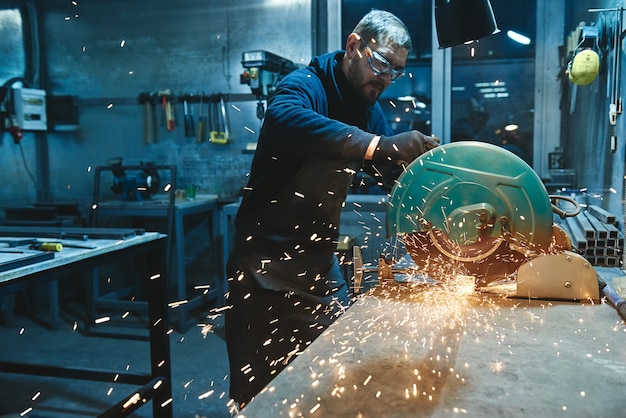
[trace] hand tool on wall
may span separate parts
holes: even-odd
[[[210,141],[217,144],[226,144],[230,142],[228,127],[228,123],[225,102],[223,97],[220,93],[218,102],[219,104],[217,123],[216,127],[217,131],[212,131]]]
[[[171,131],[175,129],[175,118],[174,111],[171,99],[171,89],[167,89],[158,92],[161,98],[161,103],[163,111],[163,119],[164,123],[162,123],[166,128],[167,130]]]
[[[190,108],[189,101],[189,97],[185,96],[183,100],[184,114],[184,121],[185,137],[195,137],[195,124],[193,114]]]
[[[199,143],[203,142],[204,138],[204,131],[206,127],[205,124],[204,113],[203,101],[204,97],[204,93],[201,93],[200,95],[198,111],[198,119],[196,133],[196,141]]]
[[[623,25],[623,14],[626,10],[621,5],[614,8],[594,8],[588,9],[588,12],[606,12],[611,11],[615,12],[614,19],[611,31],[607,30],[610,24],[603,24],[603,30],[611,33],[607,37],[612,37],[611,42],[611,47],[613,51],[613,57],[607,84],[607,94],[609,97],[609,121],[611,126],[613,126],[613,132],[610,138],[610,151],[614,154],[617,150],[617,117],[622,113],[621,80],[622,35]]]
[[[207,112],[207,123],[208,141],[211,142],[213,136],[217,135],[218,129],[216,125],[217,123],[216,118],[217,120],[216,109],[216,96],[212,95],[208,97]]]
[[[176,125],[176,121],[173,103],[171,98],[168,98],[167,101],[166,105],[167,121],[168,130],[172,131],[175,129]]]

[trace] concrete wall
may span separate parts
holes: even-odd
[[[227,102],[232,144],[220,145],[184,137],[182,125],[182,104],[175,105],[179,124],[173,132],[159,127],[157,143],[147,144],[144,139],[144,109],[137,100],[140,93],[171,89],[175,94],[192,93],[251,94],[250,87],[239,83],[242,51],[263,49],[305,65],[311,58],[311,0],[305,0],[206,0],[152,1],[94,0],[73,6],[70,1],[36,1],[40,19],[42,63],[49,70],[42,73],[42,87],[54,95],[70,95],[78,97],[80,125],[41,135],[27,133],[18,148],[6,134],[0,143],[0,164],[3,168],[3,186],[0,190],[0,202],[25,205],[37,201],[37,189],[45,189],[45,182],[50,181],[50,200],[65,202],[72,201],[87,205],[91,198],[93,179],[92,166],[105,165],[109,158],[121,156],[127,164],[136,164],[141,161],[177,165],[179,184],[196,183],[202,192],[230,194],[244,184],[252,155],[241,153],[248,142],[255,142],[260,122],[256,115],[256,101]],[[44,176],[34,183],[28,172],[34,177]]]
[[[146,144],[144,138],[144,110],[137,100],[140,93],[171,89],[176,93],[213,93],[248,94],[249,86],[239,84],[241,52],[263,48],[301,64],[307,63],[312,54],[312,6],[318,2],[311,0],[278,1],[274,0],[207,0],[151,1],[93,0],[73,6],[71,2],[59,0],[23,1],[36,6],[39,17],[43,71],[40,85],[54,95],[73,95],[79,99],[80,126],[38,136],[28,132],[18,147],[6,133],[0,137],[0,164],[3,170],[0,200],[3,205],[32,203],[41,198],[64,202],[75,201],[86,207],[90,201],[93,181],[92,166],[105,164],[109,158],[120,156],[129,164],[145,161],[178,165],[179,185],[196,182],[203,192],[231,194],[244,182],[252,155],[241,153],[247,143],[255,141],[260,122],[256,117],[256,101],[227,103],[233,142],[227,145],[196,143],[194,138],[185,138],[181,126],[172,132],[159,128],[157,143]],[[577,171],[577,186],[587,188],[591,201],[621,215],[626,137],[623,116],[618,117],[616,129],[618,144],[616,152],[611,154],[609,141],[614,129],[608,123],[607,76],[604,72],[593,85],[579,87],[574,101],[566,91],[562,102],[564,119],[561,142],[568,153],[569,166]],[[591,7],[615,7],[609,0],[566,2],[566,33],[582,21],[597,22],[602,15],[586,11]],[[181,105],[176,105],[177,117],[182,117]],[[605,21],[615,14],[603,13]]]

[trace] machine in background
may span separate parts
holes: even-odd
[[[268,99],[274,92],[277,85],[284,76],[297,68],[296,64],[291,61],[269,52],[262,50],[243,52],[241,64],[244,68],[243,72],[240,76],[240,84],[245,84],[249,85],[253,94],[258,98],[257,109],[257,116],[261,121],[264,117],[265,111],[263,101]]]

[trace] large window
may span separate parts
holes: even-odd
[[[530,165],[533,153],[535,35],[536,31],[536,1],[514,2],[507,0],[490,0],[501,32],[471,44],[452,47],[452,83],[449,138],[443,138],[445,142],[463,140],[478,140],[501,145],[521,155]],[[398,132],[410,129],[417,129],[427,134],[431,133],[432,63],[432,1],[342,0],[342,35],[344,40],[361,16],[373,8],[388,10],[399,16],[408,27],[412,37],[414,49],[407,62],[407,77],[402,78],[383,93],[380,102],[394,129]]]
[[[2,61],[0,65],[0,86],[13,78],[20,78],[24,76],[25,68],[25,57],[21,14],[19,9],[11,7],[0,0],[0,56],[2,56]]]
[[[533,151],[534,97],[534,70],[536,19],[536,6],[534,1],[514,2],[507,0],[490,0],[500,32],[496,34],[467,45],[452,47],[452,90],[451,129],[452,141],[472,139],[500,145],[514,152],[531,164]]]

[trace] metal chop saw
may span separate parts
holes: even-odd
[[[587,260],[572,250],[571,240],[565,231],[553,222],[553,212],[562,217],[576,215],[580,209],[571,199],[560,196],[549,196],[540,178],[523,160],[503,148],[483,142],[466,141],[442,145],[424,154],[409,165],[394,186],[387,206],[387,232],[389,236],[398,235],[416,266],[412,272],[443,282],[455,275],[473,276],[476,288],[486,288],[495,283],[508,280],[513,282],[515,289],[506,296],[563,300],[600,300],[597,274]],[[355,290],[359,292],[364,272],[377,272],[379,282],[393,280],[395,273],[407,273],[407,269],[399,269],[381,256],[377,269],[364,268],[359,248],[354,253]],[[574,204],[575,211],[568,214],[553,204],[550,199],[565,199]]]

